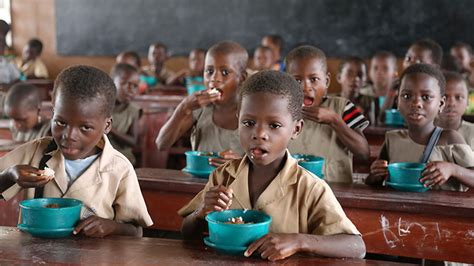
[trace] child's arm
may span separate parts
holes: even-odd
[[[341,234],[324,236],[322,235],[298,234],[275,234],[271,233],[256,241],[249,246],[244,254],[246,257],[251,256],[254,252],[258,252],[262,258],[272,261],[281,260],[299,252],[305,252],[319,255],[327,257],[338,257],[363,258],[365,255],[365,245],[360,235]]]
[[[91,237],[96,237],[101,238],[110,235],[120,235],[142,237],[142,228],[129,223],[122,223],[107,219],[103,218],[93,215],[79,222],[72,233],[76,235],[80,233],[86,236]]]
[[[188,96],[179,104],[170,118],[161,129],[155,142],[157,146],[158,150],[167,150],[187,131],[191,128],[193,124],[192,111],[204,106],[206,106],[221,98],[221,94],[210,93],[210,90],[209,90],[195,92],[194,94]]]
[[[228,209],[232,202],[232,197],[233,193],[232,189],[229,189],[222,185],[221,185],[210,188],[205,195],[204,201],[198,209],[184,218],[181,230],[184,239],[191,239],[200,238],[207,226],[207,224],[204,219],[207,214],[213,211],[222,211]]]
[[[425,169],[420,180],[420,182],[424,183],[425,187],[432,187],[437,185],[439,186],[447,182],[449,178],[454,178],[460,183],[468,187],[473,188],[474,186],[474,169],[471,169],[463,167],[454,163],[441,161],[435,161],[427,164]]]
[[[177,73],[172,74],[171,76],[167,78],[166,83],[166,84],[171,85],[184,85],[184,79],[188,74],[189,76],[189,70],[187,69],[182,69],[182,70],[177,72]]]
[[[384,179],[385,181],[388,177],[388,155],[387,150],[385,142],[381,149],[378,159],[372,163],[370,169],[370,173],[365,180],[365,184],[369,185],[382,186]]]
[[[370,155],[369,145],[366,139],[361,131],[350,128],[345,122],[340,115],[331,110],[327,108],[319,107],[315,107],[304,107],[302,112],[305,118],[315,121],[315,122],[327,124],[335,131],[339,140],[357,157],[364,159],[368,159]]]
[[[16,165],[6,169],[0,173],[0,191],[4,191],[16,183],[23,188],[42,187],[48,183],[52,178],[51,176],[47,176],[43,175],[44,171],[28,165]]]

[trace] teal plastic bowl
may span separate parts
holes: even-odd
[[[69,236],[80,219],[80,214],[82,206],[82,201],[74,199],[64,198],[40,198],[34,199],[25,200],[20,203],[21,221],[17,228],[28,232],[35,236],[55,238]]]
[[[421,175],[425,168],[425,164],[421,163],[400,162],[398,163],[392,163],[388,165],[389,179],[391,183],[401,184],[414,185],[419,185],[424,186],[419,180],[421,177]]]
[[[182,170],[198,177],[204,177],[202,178],[208,177],[211,172],[216,168],[209,164],[209,158],[214,157],[218,157],[218,154],[214,152],[191,151],[185,152],[186,158],[186,167]]]
[[[324,178],[323,170],[324,162],[325,162],[324,158],[312,155],[294,154],[293,157],[298,160],[298,164],[304,168],[311,172],[317,176],[322,179]]]
[[[404,118],[402,116],[399,111],[400,110],[395,109],[391,109],[389,110],[385,110],[385,125],[390,126],[404,126],[405,122]]]
[[[260,211],[254,210],[248,210],[237,209],[233,210],[228,210],[220,212],[214,212],[210,213],[205,217],[208,222],[209,232],[209,241],[218,246],[229,246],[239,248],[247,247],[252,243],[263,236],[268,234],[272,218],[268,215]],[[227,223],[230,218],[234,218],[237,217],[242,217],[246,224],[231,224]]]

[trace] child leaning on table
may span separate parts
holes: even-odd
[[[245,153],[243,158],[230,161],[214,171],[204,189],[189,203],[180,210],[179,214],[185,217],[182,228],[184,238],[199,238],[206,227],[205,215],[213,211],[221,211],[229,209],[256,209],[266,213],[272,217],[271,233],[257,240],[247,248],[245,255],[250,256],[257,251],[263,259],[280,260],[299,252],[307,252],[330,257],[363,257],[365,253],[365,246],[359,232],[345,214],[330,188],[325,182],[299,166],[296,159],[292,158],[287,149],[289,141],[297,137],[303,128],[301,108],[303,101],[303,92],[296,81],[289,75],[278,71],[266,70],[255,74],[246,81],[241,88],[239,107],[239,128],[240,142]]]
[[[74,66],[62,71],[55,81],[53,93],[53,106],[54,110],[51,128],[52,136],[28,142],[0,158],[0,189],[3,199],[8,200],[20,192],[24,192],[26,198],[53,197],[75,198],[82,201],[84,205],[80,220],[73,233],[94,237],[103,237],[109,235],[129,235],[140,236],[142,232],[141,226],[149,226],[153,224],[142,196],[136,174],[131,164],[125,157],[112,147],[106,135],[112,127],[112,113],[115,103],[116,89],[112,80],[107,74],[95,68],[86,66]],[[54,177],[45,174],[44,166],[54,170]]]

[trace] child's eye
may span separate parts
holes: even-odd
[[[320,81],[318,80],[320,79],[316,77],[312,77],[311,79],[310,77],[310,82],[313,83]]]
[[[62,127],[66,126],[66,123],[63,122],[58,120],[56,120],[54,121],[55,125]]]
[[[84,125],[86,126],[81,126],[81,130],[84,131],[89,131],[93,130],[93,127],[88,126]]]
[[[229,75],[229,71],[225,69],[221,71],[222,75],[225,76]]]
[[[205,73],[209,75],[212,75],[214,71],[212,70],[214,69],[206,69]]]
[[[242,124],[247,127],[251,127],[256,124],[254,123],[256,122],[249,120],[245,120],[241,122],[243,123]]]
[[[455,99],[458,101],[464,100],[464,97],[462,96],[455,96]]]
[[[429,95],[422,95],[422,100],[425,100],[426,101],[431,99],[432,97]]]
[[[282,125],[278,123],[272,123],[271,125],[270,123],[270,128],[273,129],[277,129],[282,127]]]
[[[402,94],[402,98],[405,99],[409,99],[410,97],[410,95],[408,94]]]
[[[302,83],[302,80],[298,78],[294,79],[300,84]]]

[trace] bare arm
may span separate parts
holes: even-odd
[[[353,129],[347,126],[347,124],[343,121],[341,117],[336,115],[333,120],[333,122],[329,124],[335,131],[338,138],[355,156],[360,158],[364,160],[369,159],[370,153],[369,146],[367,140],[361,131],[357,129]]]
[[[207,222],[199,215],[199,210],[197,210],[184,218],[181,229],[181,232],[184,239],[199,239],[202,235],[202,233],[206,230],[207,226]]]
[[[192,114],[192,110],[187,108],[184,100],[178,106],[168,121],[164,125],[161,129],[155,141],[157,146],[158,150],[165,150],[170,148],[182,135],[192,127],[193,123]]]

